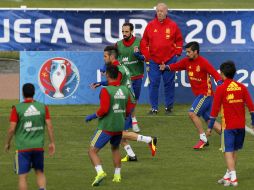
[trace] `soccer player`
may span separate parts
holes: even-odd
[[[120,172],[121,168],[121,158],[119,150],[119,145],[121,141],[126,115],[129,115],[133,106],[131,102],[130,93],[126,86],[120,86],[119,80],[117,82],[118,72],[118,67],[112,65],[108,65],[106,69],[106,77],[108,82],[108,86],[103,87],[100,94],[100,107],[97,112],[93,114],[86,117],[86,122],[90,121],[98,117],[99,119],[98,124],[98,128],[95,133],[94,137],[92,139],[88,153],[97,173],[97,175],[91,186],[98,186],[101,182],[106,176],[106,174],[103,169],[98,153],[108,142],[110,142],[113,159],[115,170],[113,182],[121,182],[121,176]]]
[[[188,76],[190,82],[191,88],[196,98],[195,99],[188,113],[190,118],[199,132],[200,139],[197,144],[192,148],[196,149],[202,149],[203,147],[208,145],[208,141],[205,133],[202,126],[202,122],[200,116],[207,122],[209,121],[210,111],[212,103],[213,95],[212,85],[210,75],[216,80],[217,84],[221,84],[222,82],[221,78],[219,74],[205,58],[199,55],[199,44],[196,42],[190,42],[185,46],[186,50],[187,57],[183,59],[176,63],[169,65],[164,64],[160,65],[160,70],[167,72],[166,70],[174,71],[187,70]],[[221,128],[220,124],[216,122],[214,126],[218,133],[220,133]]]
[[[122,145],[127,153],[127,155],[121,160],[124,161],[137,161],[137,157],[132,148],[127,141],[128,140],[133,140],[147,143],[149,145],[153,157],[156,153],[156,149],[157,139],[156,137],[152,137],[140,135],[138,135],[132,132],[128,132],[129,129],[132,128],[131,115],[129,115],[126,120],[125,123],[125,127],[123,133],[122,141]],[[131,88],[130,73],[128,69],[123,65],[121,65],[117,59],[118,55],[118,49],[114,46],[106,46],[104,50],[104,60],[106,65],[112,65],[117,66],[119,70],[117,79],[121,85],[122,85],[126,86],[129,90],[132,98],[131,98],[133,103],[137,103],[135,101],[135,96]],[[94,89],[102,85],[104,86],[108,83],[104,81],[101,82],[93,83],[90,85],[92,89]]]
[[[145,57],[145,61],[149,62],[149,70],[148,74],[150,82],[149,87],[149,96],[151,107],[149,114],[154,115],[158,113],[158,99],[159,89],[161,77],[163,78],[164,85],[165,101],[165,115],[171,114],[173,107],[174,101],[175,81],[175,73],[171,71],[169,72],[163,72],[159,70],[159,65],[164,64],[169,65],[177,61],[177,57],[181,55],[182,51],[183,40],[181,32],[177,24],[167,16],[168,10],[168,6],[164,3],[158,3],[156,7],[156,16],[153,20],[149,22],[145,29],[141,42],[141,51]]]
[[[134,36],[133,35],[133,31],[134,27],[132,23],[127,22],[123,24],[122,29],[123,39],[119,41],[115,44],[118,49],[118,59],[121,64],[127,67],[130,73],[131,80],[133,91],[135,95],[136,102],[138,101],[140,94],[142,84],[142,80],[144,76],[144,60],[145,60],[144,56],[140,53],[139,48],[140,50],[140,41],[141,39]],[[134,110],[133,109],[132,116],[132,128],[134,132],[140,132],[140,128],[139,128],[137,120],[135,116]]]
[[[249,93],[246,87],[242,84],[234,80],[233,79],[236,72],[235,64],[231,61],[226,61],[220,65],[221,76],[224,82],[222,85],[217,87],[214,97],[210,118],[210,122],[208,125],[207,134],[211,135],[212,128],[218,114],[221,110],[222,120],[222,127],[221,144],[221,148],[224,153],[224,156],[227,167],[227,170],[223,178],[217,181],[220,184],[224,184],[224,186],[237,186],[238,184],[236,173],[237,151],[242,149],[244,141],[245,133],[245,106],[246,104],[250,112],[252,122],[251,124],[254,128],[254,106]]]
[[[10,126],[8,130],[7,138],[5,146],[5,150],[9,151],[11,144],[12,137],[15,135],[16,152],[15,161],[15,166],[16,172],[19,176],[19,190],[27,190],[27,177],[29,172],[31,168],[34,168],[38,184],[39,190],[46,190],[46,179],[44,173],[44,136],[45,126],[46,124],[50,142],[49,147],[49,154],[52,155],[55,153],[55,147],[53,131],[53,127],[51,121],[49,112],[48,107],[41,103],[35,101],[33,98],[35,91],[34,85],[30,83],[25,83],[22,88],[23,92],[24,102],[18,104],[13,106],[10,117]]]

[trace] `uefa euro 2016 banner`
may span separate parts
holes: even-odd
[[[133,23],[135,28],[133,33],[137,36],[142,36],[144,30],[148,22],[154,18],[155,14],[155,10],[133,10],[129,11],[125,10],[94,10],[35,10],[28,9],[24,10],[0,10],[0,50],[10,50],[27,51],[21,52],[20,62],[20,87],[27,82],[33,82],[36,87],[36,99],[49,104],[97,104],[99,101],[99,89],[93,90],[89,89],[89,84],[101,79],[98,70],[103,64],[103,48],[107,45],[112,44],[122,38],[121,31],[122,24],[126,21]],[[226,60],[234,60],[237,65],[237,72],[236,79],[245,84],[249,89],[254,99],[254,65],[251,60],[254,60],[254,11],[170,11],[169,15],[173,20],[177,22],[182,32],[185,43],[192,41],[196,41],[200,43],[201,47],[201,55],[205,56],[218,70],[220,63]],[[185,72],[176,73],[176,103],[190,103],[194,99]],[[147,83],[144,82],[139,103],[149,103],[148,94]],[[57,77],[57,72],[60,72],[61,68],[64,69],[64,78]],[[163,87],[161,87],[159,101],[163,104]]]
[[[103,66],[103,52],[73,52],[63,51],[59,52],[33,51],[21,52],[20,67],[20,88],[24,83],[31,82],[35,85],[36,90],[35,99],[48,104],[98,104],[100,87],[94,90],[90,89],[89,85],[94,82],[106,79],[101,76],[99,69]],[[228,59],[237,60],[236,64],[238,71],[237,69],[236,79],[246,85],[249,89],[253,97],[254,87],[254,64],[251,62],[245,62],[245,60],[253,60],[254,56],[250,53],[244,53],[244,57],[241,52],[234,53],[222,52],[218,53],[200,53],[205,57],[212,62],[217,70],[219,67],[220,63]],[[176,73],[176,80],[175,103],[189,103],[193,100],[193,96],[190,87],[185,71]],[[140,100],[139,103],[149,103],[147,85],[145,82],[147,74],[145,76],[142,87]],[[164,99],[162,86],[161,86],[159,99],[162,104]],[[22,97],[21,87],[20,89],[20,97]]]
[[[141,37],[148,22],[156,16],[154,10],[75,10],[42,10],[26,9],[22,10],[8,9],[0,9],[0,50],[7,50],[52,51],[68,51],[101,51],[103,46],[114,43],[121,38],[121,26],[126,21],[133,23],[135,28],[134,34]],[[169,12],[169,16],[177,22],[183,34],[185,42],[196,41],[200,43],[202,47],[202,51],[216,51],[221,52],[250,51],[254,50],[254,11],[184,11],[176,10]]]

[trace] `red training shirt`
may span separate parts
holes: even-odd
[[[246,104],[250,112],[254,112],[254,106],[249,93],[246,87],[242,84],[231,79],[226,79],[223,84],[217,87],[215,92],[213,104],[211,113],[211,117],[216,118],[220,110],[221,110],[222,120],[222,129],[238,129],[245,128],[245,104]]]
[[[197,58],[192,60],[188,58],[184,58],[178,62],[173,64],[170,64],[169,67],[171,71],[175,71],[186,70],[187,72],[191,88],[195,96],[202,95],[209,96],[213,95],[212,85],[210,75],[214,78],[216,82],[221,79],[220,75],[219,74],[209,62],[203,57],[199,55]]]

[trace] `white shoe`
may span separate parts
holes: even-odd
[[[140,129],[137,123],[136,121],[136,123],[132,123],[132,130],[137,133],[140,132]]]
[[[235,187],[238,186],[238,180],[236,178],[234,181],[230,181],[230,184]]]
[[[226,187],[231,185],[231,181],[227,180],[224,181],[224,186]]]
[[[220,184],[228,184],[228,182],[230,186],[230,178],[225,178],[227,179],[224,178],[222,178],[218,180],[217,183]]]

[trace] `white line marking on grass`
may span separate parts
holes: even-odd
[[[139,118],[166,118],[177,117],[181,117],[186,115],[177,115],[163,116],[150,116],[140,115],[136,117]],[[79,117],[77,118],[88,116],[86,115],[51,115],[52,118],[67,117]],[[7,114],[6,117],[8,116]]]
[[[1,0],[4,1],[17,2],[23,2],[23,0]]]
[[[247,126],[245,126],[245,131],[249,133],[254,136],[254,131],[250,128]]]

